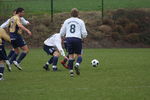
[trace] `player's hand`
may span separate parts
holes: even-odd
[[[69,58],[65,56],[63,57],[68,60],[69,60]]]
[[[31,25],[30,21],[29,23],[28,21],[27,25]]]

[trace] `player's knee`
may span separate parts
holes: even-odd
[[[22,50],[26,53],[29,53],[29,48],[27,47]]]
[[[76,55],[79,57],[82,57],[82,55],[80,54]]]
[[[14,49],[15,53],[18,54],[20,53],[19,49]]]
[[[24,51],[27,53],[29,53],[29,49],[28,48]]]
[[[3,64],[5,62],[2,60],[1,59],[0,64]]]
[[[72,54],[70,54],[69,57],[69,59],[74,59],[76,57]]]
[[[59,57],[60,55],[58,51],[55,51],[53,55],[54,56],[55,56]]]

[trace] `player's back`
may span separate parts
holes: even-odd
[[[68,19],[64,22],[66,30],[66,37],[73,37],[82,38],[82,28],[84,24],[84,22],[80,19],[76,17],[72,17]]]
[[[60,41],[61,43],[61,38],[59,33],[55,33],[57,34],[54,34],[44,41],[44,45],[45,44],[49,46],[56,46],[56,40],[57,42]]]

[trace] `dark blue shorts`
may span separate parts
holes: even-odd
[[[0,45],[0,61],[3,60],[7,60],[7,56],[6,52],[4,48],[4,45]]]
[[[56,48],[52,46],[49,46],[45,45],[44,44],[43,49],[48,55],[53,55],[53,54],[56,50]]]
[[[68,52],[67,45],[67,41],[65,39],[64,41],[63,44],[64,42],[64,47],[66,51],[67,52]]]
[[[11,43],[14,49],[15,48],[22,47],[26,45],[26,43],[22,36],[20,34],[16,33],[10,33]]]
[[[78,38],[72,37],[68,38],[66,38],[67,44],[67,49],[69,54],[81,54],[82,50],[82,40]]]

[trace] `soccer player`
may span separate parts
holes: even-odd
[[[68,59],[65,55],[64,50],[62,48],[62,44],[61,46],[62,41],[61,37],[59,33],[57,33],[53,35],[44,41],[44,44],[43,49],[48,55],[52,55],[52,56],[44,66],[43,68],[47,71],[51,70],[49,69],[49,65],[52,64],[53,71],[57,71],[57,66],[58,58],[60,54],[65,58]]]
[[[10,61],[10,64],[14,63],[14,64],[19,70],[23,70],[22,69],[19,64],[21,63],[21,62],[26,56],[29,51],[29,49],[25,41],[21,35],[22,34],[22,30],[26,31],[31,37],[32,34],[28,29],[23,26],[20,20],[20,18],[24,16],[24,9],[22,8],[17,8],[16,12],[16,16],[15,14],[14,16],[10,18],[9,25],[9,29],[10,33],[11,43],[15,51],[15,52],[11,57],[9,61]],[[17,60],[16,62],[15,60],[19,53],[19,49],[20,47],[23,51],[20,55],[18,59]]]
[[[11,72],[11,68],[10,63],[8,59],[15,53],[14,49],[11,49],[8,56],[7,55],[7,59],[5,61],[9,72],[10,70]],[[4,28],[2,29],[8,28],[10,19],[9,19],[1,25],[0,28]],[[25,25],[29,25],[30,23],[30,22],[26,20],[22,17],[20,19],[22,24]],[[13,10],[13,14],[15,17],[16,13],[16,10],[17,9]],[[4,31],[5,31],[5,30],[4,29]]]
[[[71,18],[70,18],[66,20],[65,21],[60,31],[61,36],[65,36],[67,43],[67,49],[69,54],[69,58],[68,65],[70,72],[70,76],[72,77],[74,76],[73,69],[73,65],[75,64],[73,64],[75,60],[75,58],[74,54],[78,55],[77,56],[77,58],[76,63],[74,67],[76,71],[76,74],[79,75],[80,75],[79,66],[81,64],[82,60],[82,54],[81,56],[82,48],[82,39],[87,37],[87,33],[84,21],[79,18],[79,12],[77,8],[73,8],[71,11]]]
[[[8,28],[9,24],[10,18],[6,21],[1,25],[0,24],[0,28],[4,28],[2,29],[7,28]],[[24,18],[25,17],[20,17],[21,23],[24,25],[29,25],[31,23]],[[13,16],[17,15],[16,14],[16,10],[18,10],[16,9],[14,10],[13,11]]]
[[[0,29],[0,80],[3,80],[4,68],[4,62],[7,58],[6,52],[4,47],[4,43],[5,41],[9,41],[10,42],[11,41],[9,36],[7,34],[5,30],[1,28]]]

